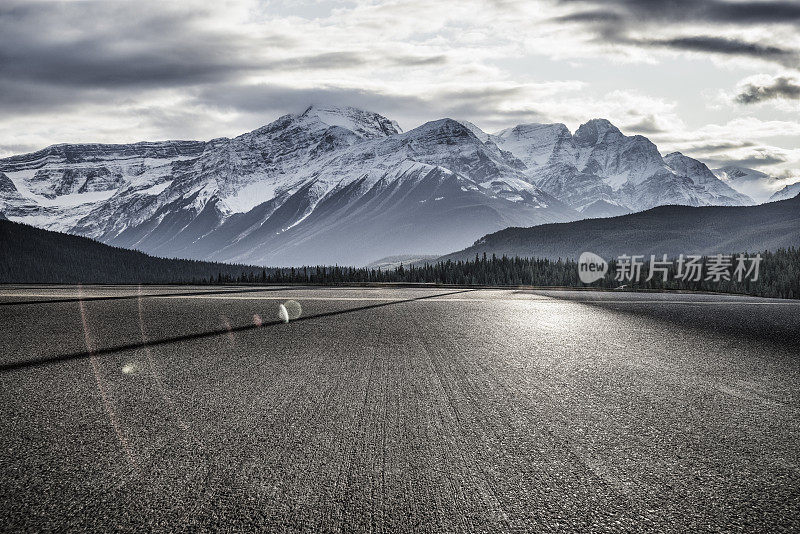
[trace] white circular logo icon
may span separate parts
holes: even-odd
[[[604,277],[608,270],[608,264],[602,257],[590,252],[583,252],[580,256],[578,262],[579,277],[581,281],[586,284],[592,283]]]

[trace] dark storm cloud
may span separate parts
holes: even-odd
[[[138,65],[130,57],[123,63],[127,66],[101,65],[86,57],[81,58],[81,68],[77,69],[72,55],[65,53],[65,60],[60,63],[54,59],[48,59],[47,63],[54,63],[53,68],[46,67],[44,61],[38,63],[35,71],[32,66],[3,68],[3,73],[14,72],[14,76],[0,76],[0,111],[33,113],[79,106],[87,104],[106,104],[130,100],[137,89],[155,89],[177,87],[226,85],[238,79],[237,73],[243,71],[241,67],[215,70],[207,65],[183,65],[179,68],[171,68],[160,57],[149,62],[143,59]],[[257,66],[260,71],[267,69],[285,71],[309,69],[334,69],[367,64],[369,60],[357,54],[345,53],[326,53],[314,56],[304,56],[276,61],[264,61]],[[5,61],[6,51],[0,49],[0,58]]]
[[[681,22],[685,21],[740,24],[745,25],[771,23],[800,23],[800,3],[793,1],[732,1],[710,0],[604,0],[600,2],[596,0],[561,0],[562,4],[584,5],[589,6],[586,12],[606,11],[623,16],[631,22]]]
[[[0,5],[0,110],[26,112],[64,108],[85,103],[100,104],[126,98],[140,99],[145,91],[236,84],[248,75],[289,71],[345,69],[372,65],[402,68],[445,64],[448,60],[445,55],[380,55],[351,51],[293,54],[300,42],[266,26],[256,35],[220,30],[208,22],[216,15],[195,4],[189,7],[170,3],[90,2],[11,2]]]
[[[0,62],[3,66],[3,75],[19,80],[36,81],[53,85],[115,88],[120,87],[153,87],[157,88],[205,83],[224,79],[255,66],[211,59],[204,56],[203,51],[190,46],[170,48],[169,53],[158,48],[139,52],[116,52],[100,39],[85,40],[56,47],[31,45],[26,48],[10,46],[0,38]]]
[[[699,36],[695,37],[677,38],[672,39],[640,41],[646,44],[660,46],[696,51],[701,51],[716,52],[726,54],[740,54],[758,56],[770,56],[779,57],[791,55],[791,51],[772,46],[764,46],[734,39],[706,36]]]
[[[229,35],[201,29],[196,23],[203,13],[159,11],[133,4],[109,2],[44,3],[35,2],[7,7],[0,11],[0,66],[4,79],[45,83],[54,86],[81,86],[98,88],[179,86],[220,80],[254,68],[256,63],[248,52],[248,44]],[[285,47],[290,42],[281,35],[264,36],[264,46]]]
[[[624,16],[613,11],[593,10],[588,11],[583,11],[563,16],[557,17],[555,20],[562,22],[615,23],[624,21]]]
[[[786,77],[777,77],[769,83],[764,84],[748,83],[743,86],[735,98],[736,101],[743,104],[751,104],[774,99],[781,99],[800,100],[800,84],[797,80]]]
[[[642,45],[668,48],[678,50],[714,53],[728,55],[746,56],[772,60],[787,64],[797,64],[798,52],[773,46],[766,46],[734,39],[709,36],[696,36],[670,39],[638,40],[629,41]]]
[[[636,123],[625,125],[624,130],[632,131],[641,134],[650,134],[663,133],[664,131],[657,123],[657,121],[655,117],[651,115],[644,117]]]
[[[698,145],[694,145],[689,149],[687,151],[698,153],[718,152],[719,151],[751,147],[756,145],[755,143],[747,141],[742,142],[730,142],[710,143]]]
[[[555,20],[563,22],[582,23],[597,35],[597,40],[602,42],[647,47],[655,47],[683,51],[756,58],[791,66],[799,65],[800,51],[777,46],[707,34],[669,38],[638,39],[630,37],[629,30],[637,30],[647,24],[657,25],[667,31],[672,29],[679,33],[685,23],[713,25],[717,24],[736,25],[743,28],[761,25],[785,24],[800,25],[800,2],[789,1],[747,2],[736,2],[712,0],[607,0],[601,2],[594,0],[561,0],[560,4],[580,6],[584,8]]]
[[[0,75],[0,113],[31,113],[47,111],[68,106],[73,102],[87,100],[92,97],[97,101],[105,100],[98,97],[97,92],[90,89],[57,87],[46,84],[31,83],[30,81],[9,79]]]
[[[195,94],[195,101],[200,105],[235,111],[261,114],[266,115],[301,111],[310,104],[324,104],[342,106],[351,106],[378,111],[387,108],[421,105],[422,101],[415,97],[387,96],[357,88],[329,87],[324,86],[311,89],[304,89],[272,84],[220,84],[203,88]]]
[[[196,102],[202,105],[219,107],[224,109],[248,112],[271,112],[284,110],[297,111],[310,103],[360,107],[366,108],[406,110],[410,108],[431,107],[439,109],[438,113],[445,111],[467,110],[474,111],[481,106],[489,109],[492,104],[502,102],[505,97],[519,93],[522,89],[515,87],[510,88],[444,91],[427,97],[384,94],[353,87],[321,87],[310,89],[300,89],[274,84],[231,84],[206,87],[196,93]]]
[[[703,156],[702,160],[712,168],[718,168],[732,165],[746,167],[760,167],[784,163],[788,160],[784,156],[766,151],[753,153],[752,155],[741,158],[730,158],[723,155],[716,156]]]
[[[361,106],[367,108],[371,105],[382,107],[388,105],[400,109],[427,105],[433,102],[441,109],[460,109],[465,106],[488,106],[502,102],[509,96],[518,95],[524,90],[520,87],[513,87],[454,90],[442,91],[424,98],[419,96],[389,95],[353,87],[320,87],[312,89],[297,89],[275,84],[225,84],[206,87],[196,93],[197,103],[241,111],[252,111],[259,112],[286,109],[296,110],[310,103],[328,103],[334,105],[346,105]]]

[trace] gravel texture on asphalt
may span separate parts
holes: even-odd
[[[384,288],[251,288],[0,286],[0,477],[0,531],[119,531],[456,532],[797,531],[800,517],[800,302],[725,296],[654,293]],[[289,299],[300,303],[301,316],[284,325],[277,311]]]

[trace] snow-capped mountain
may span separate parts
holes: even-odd
[[[205,143],[173,142],[127,145],[81,145],[51,148],[33,154],[0,160],[0,169],[6,176],[2,208],[11,219],[92,237],[113,245],[139,249],[153,254],[279,265],[306,263],[365,263],[378,257],[405,252],[438,254],[470,243],[490,229],[578,219],[579,214],[529,181],[523,163],[478,139],[468,128],[450,119],[434,121],[402,134],[397,124],[377,114],[350,108],[310,108],[301,114],[284,116],[264,127],[232,139],[216,139]]]
[[[783,200],[796,197],[800,194],[800,182],[796,182],[796,183],[788,185],[779,190],[772,195],[769,200],[772,201]]]
[[[162,190],[170,180],[172,166],[183,160],[195,158],[202,152],[205,143],[192,141],[171,141],[159,143],[141,143],[122,145],[85,144],[79,145],[55,145],[33,153],[0,159],[0,207],[10,219],[54,230],[72,231],[77,222],[95,208],[122,192],[135,193],[140,196],[150,196]]]
[[[527,167],[526,174],[544,190],[563,200],[587,217],[612,216],[665,204],[706,205],[739,205],[752,204],[753,200],[721,182],[703,163],[677,153],[662,157],[655,145],[642,135],[626,136],[606,119],[593,119],[584,124],[572,135],[564,124],[530,124],[516,126],[489,137],[489,141],[523,161]]]
[[[740,192],[749,196],[757,202],[762,203],[768,201],[780,186],[777,178],[766,173],[750,168],[735,165],[731,165],[711,170],[717,177],[728,185]]]
[[[91,237],[107,243],[160,255],[277,265],[320,263],[364,264],[379,257],[405,253],[438,254],[469,245],[480,236],[506,227],[575,220],[581,217],[615,215],[660,204],[677,203],[694,205],[751,203],[750,199],[733,191],[696,160],[675,153],[663,159],[654,145],[642,136],[627,137],[606,120],[591,120],[572,135],[564,125],[523,125],[490,135],[470,123],[441,118],[404,133],[396,123],[378,114],[353,108],[311,107],[302,113],[286,115],[265,126],[235,138],[114,145],[58,145],[33,153],[0,160],[0,210],[12,220]]]

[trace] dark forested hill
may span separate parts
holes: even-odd
[[[0,283],[159,283],[208,282],[213,275],[215,280],[228,278],[237,279],[245,273],[245,278],[266,276],[261,267],[236,265],[186,260],[156,258],[137,251],[123,249],[109,246],[90,239],[36,228],[26,225],[0,219]]]
[[[800,245],[800,196],[790,199],[756,206],[740,207],[709,207],[663,206],[637,213],[605,219],[590,219],[560,224],[548,224],[525,228],[512,227],[483,237],[471,247],[445,256],[440,259],[467,260],[484,253],[509,256],[576,259],[583,251],[591,251],[605,258],[613,258],[622,254],[667,255],[671,258],[681,254],[711,254],[729,252],[776,250]]]

